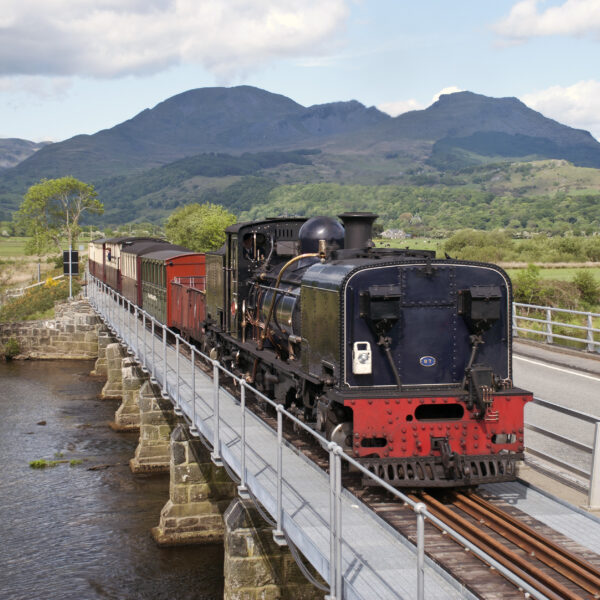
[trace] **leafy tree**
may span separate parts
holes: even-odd
[[[63,248],[63,241],[66,237],[70,246],[75,242],[81,230],[79,223],[82,214],[86,211],[100,215],[103,211],[103,205],[96,197],[96,193],[93,186],[80,181],[71,176],[49,180],[45,179],[29,188],[16,216],[17,224],[24,226],[27,232],[32,238],[26,247],[26,252],[39,255],[54,245],[60,252]]]
[[[202,205],[195,203],[176,209],[168,219],[165,225],[165,230],[169,241],[186,247],[197,252],[216,250],[225,242],[225,227],[236,223],[236,217],[220,205],[206,203]]]

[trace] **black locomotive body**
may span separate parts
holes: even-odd
[[[496,265],[435,258],[435,252],[373,248],[370,235],[374,214],[350,213],[340,216],[345,223],[323,217],[310,219],[282,218],[229,226],[224,249],[206,256],[206,316],[201,343],[204,349],[260,389],[299,414],[379,476],[400,487],[458,486],[514,479],[516,461],[523,457],[523,407],[532,395],[513,387],[511,379],[511,284],[505,273]]]

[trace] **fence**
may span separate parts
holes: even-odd
[[[583,486],[554,470],[545,468],[536,462],[535,468],[543,471],[550,476],[588,493],[588,506],[593,509],[600,509],[600,418],[538,398],[534,398],[533,405],[544,407],[557,414],[575,418],[579,423],[588,423],[594,426],[593,441],[592,445],[575,441],[539,425],[535,425],[526,420],[524,429],[541,434],[547,439],[553,440],[567,447],[591,456],[591,467],[589,471],[571,463],[561,457],[555,456],[532,446],[529,439],[526,444],[526,453],[542,459],[547,462],[565,469],[588,481],[589,485]]]
[[[529,337],[551,344],[559,342],[592,352],[600,352],[600,328],[594,326],[594,321],[600,324],[600,313],[595,313],[547,307],[513,302],[512,324],[514,336],[518,338],[519,334],[525,334]],[[552,318],[555,313],[570,315],[562,321]],[[567,322],[569,318],[581,319],[582,324]],[[523,321],[528,326],[522,326]],[[582,335],[568,335],[578,333]]]
[[[309,434],[328,452],[329,458],[329,557],[328,582],[330,590],[329,600],[343,600],[342,544],[342,460],[346,462],[415,511],[417,524],[416,569],[416,599],[423,600],[425,592],[425,547],[424,522],[426,518],[511,581],[531,597],[545,599],[543,595],[429,512],[424,504],[413,500],[375,475],[344,452],[338,444],[329,441],[280,405],[249,385],[243,377],[238,377],[217,361],[208,357],[146,312],[95,278],[91,277],[87,290],[90,301],[121,341],[130,347],[131,351],[162,388],[163,396],[171,398],[177,412],[186,416],[191,423],[190,431],[198,436],[203,426],[202,419],[196,414],[197,402],[196,364],[199,360],[213,368],[212,416],[203,418],[212,420],[212,439],[207,440],[213,447],[212,457],[215,462],[221,461],[224,447],[221,442],[224,425],[220,417],[220,377],[229,377],[240,390],[240,418],[241,436],[238,477],[242,480],[238,489],[241,495],[251,490],[253,478],[249,477],[246,458],[247,440],[246,416],[250,414],[246,405],[246,395],[249,391],[276,410],[277,418],[277,468],[276,507],[271,513],[276,525],[273,537],[280,543],[287,538],[284,530],[283,475],[283,420],[286,419]],[[180,359],[182,346],[186,347],[191,361],[191,380],[185,383],[191,385],[191,402],[184,402],[181,395]],[[168,383],[167,335],[175,339],[175,386]],[[151,334],[150,355],[146,353],[148,332]],[[157,368],[162,364],[162,380]],[[144,353],[140,353],[142,337]]]
[[[5,298],[11,298],[23,296],[27,290],[44,285],[47,281],[41,281],[34,284],[27,286],[13,289],[8,291],[4,294]],[[65,274],[61,274],[52,278],[52,280],[57,280],[63,278]]]

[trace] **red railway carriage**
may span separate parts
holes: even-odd
[[[171,301],[172,325],[191,338],[198,341],[202,341],[202,324],[205,320],[206,316],[205,285],[207,279],[203,276],[198,276],[194,277],[179,277],[172,281],[171,286],[172,294]]]
[[[147,253],[141,256],[141,279],[143,302],[144,309],[156,319],[170,327],[174,326],[173,322],[174,312],[172,305],[172,281],[179,277],[205,277],[205,255],[201,253],[193,253],[188,250],[170,246],[166,248]]]
[[[121,249],[121,281],[122,293],[124,297],[137,306],[142,307],[143,303],[141,279],[141,256],[146,253],[166,248],[167,247],[174,247],[165,240],[155,239],[145,239],[125,243]]]

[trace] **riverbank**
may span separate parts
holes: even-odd
[[[55,315],[53,319],[7,323],[0,323],[0,346],[5,346],[9,340],[14,340],[18,346],[18,351],[13,358],[20,359],[66,359],[89,360],[98,358],[98,341],[99,333],[105,328],[101,320],[92,309],[87,300],[74,300],[64,303],[55,304]]]

